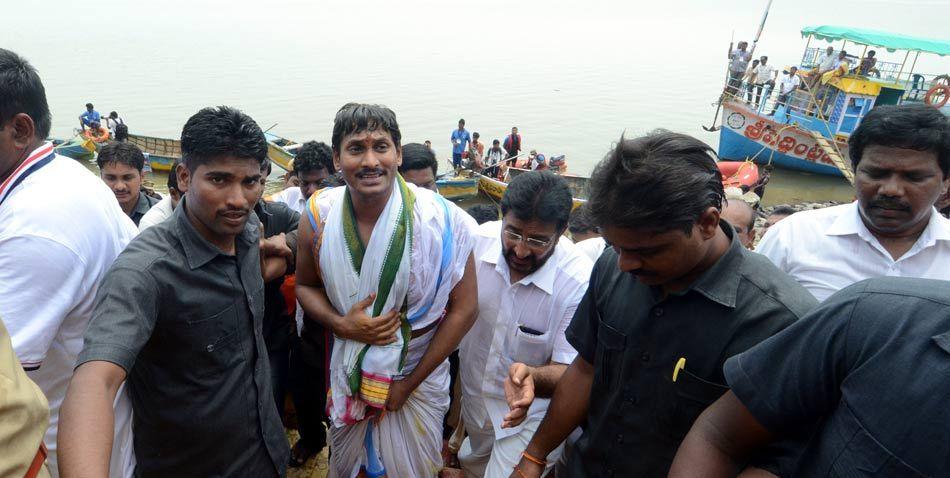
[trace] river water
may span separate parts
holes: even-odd
[[[69,137],[86,102],[92,102],[102,114],[117,110],[135,134],[177,138],[186,119],[202,106],[225,104],[239,107],[273,132],[298,141],[329,140],[334,112],[348,100],[388,104],[397,114],[405,142],[432,140],[445,169],[450,150],[449,135],[460,117],[489,144],[518,125],[527,147],[549,155],[566,154],[572,173],[587,174],[619,138],[662,128],[692,134],[716,147],[719,137],[700,128],[710,124],[725,71],[725,54],[731,37],[749,40],[759,20],[765,0],[735,0],[725,5],[697,0],[666,0],[659,2],[482,1],[477,4],[423,0],[349,2],[344,0],[276,0],[269,2],[198,0],[171,0],[155,3],[103,0],[93,3],[62,0],[20,3],[3,13],[9,27],[0,30],[0,45],[26,56],[41,72],[54,118],[52,136]],[[950,7],[947,2],[926,0],[929,14],[922,16],[901,0],[840,0],[832,10],[821,0],[775,1],[757,53],[768,54],[776,65],[796,64],[806,43],[797,32],[805,24],[842,23],[942,38]],[[844,180],[777,170],[765,196],[766,204],[812,200],[849,200],[853,194]],[[886,17],[876,9],[888,6]]]

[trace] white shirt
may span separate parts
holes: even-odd
[[[118,255],[137,233],[134,223],[124,214],[110,189],[97,177],[74,160],[57,155],[53,160],[30,175],[11,191],[0,207],[0,316],[10,333],[14,349],[19,359],[31,378],[44,392],[50,404],[50,425],[44,440],[49,451],[50,471],[57,477],[55,454],[59,412],[77,357],[83,346],[83,336],[90,318],[98,285]],[[131,454],[131,434],[116,438],[116,447],[127,446]],[[114,464],[123,452],[113,452]],[[117,430],[123,419],[117,414],[116,424]]]
[[[596,262],[606,247],[606,242],[603,238],[598,236],[598,237],[591,238],[575,243],[575,246],[577,250],[589,258],[592,262]]]
[[[304,197],[301,191],[301,188],[297,186],[291,186],[271,196],[271,201],[283,203],[293,210],[302,215],[306,208],[308,198]]]
[[[505,399],[503,384],[511,364],[515,361],[538,367],[553,362],[571,364],[577,353],[566,340],[565,332],[587,287],[593,265],[568,239],[561,237],[553,254],[541,268],[511,285],[508,267],[503,254],[501,240],[501,220],[480,225],[474,235],[474,253],[479,299],[479,314],[475,323],[460,344],[460,375],[466,416],[477,417],[480,425],[490,419],[498,439],[519,433],[521,427],[501,429],[501,423],[509,408]],[[549,399],[536,399],[530,408],[529,415],[544,414],[549,403]],[[520,324],[543,333],[539,336],[528,334],[519,329]]]
[[[950,221],[934,211],[926,228],[911,249],[896,261],[865,226],[859,214],[857,202],[849,204],[797,213],[769,228],[755,250],[767,257],[780,269],[789,274],[814,295],[819,301],[823,301],[838,290],[865,279],[884,276],[924,278],[950,280]]]
[[[792,75],[788,74],[783,76],[781,83],[781,88],[780,92],[782,95],[786,95],[798,88],[801,83],[801,79],[796,75]]]
[[[828,71],[833,69],[837,66],[838,62],[838,54],[834,53],[831,54],[823,53],[818,62],[820,72]]]
[[[772,65],[764,64],[766,65],[761,64],[755,68],[755,84],[763,84],[769,81],[774,77],[776,70]]]
[[[174,210],[171,195],[166,196],[153,206],[143,215],[139,222],[139,231],[143,231],[149,227],[159,224],[172,216]]]

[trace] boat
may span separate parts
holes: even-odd
[[[127,142],[136,146],[147,154],[147,158],[152,171],[166,172],[170,172],[175,161],[181,159],[181,145],[180,140],[174,139],[153,137],[129,133]]]
[[[716,163],[722,175],[724,188],[735,187],[747,192],[754,189],[760,196],[765,183],[760,175],[758,166],[752,162],[720,162]],[[506,173],[507,181],[503,181],[489,176],[476,173],[472,173],[478,180],[478,188],[480,192],[497,201],[501,200],[507,187],[507,182],[517,176],[531,171],[526,169],[510,167]],[[587,202],[589,195],[589,177],[571,174],[561,174],[560,176],[565,179],[571,191],[573,199],[573,209]]]
[[[521,174],[530,172],[530,170],[512,167],[509,167],[505,175],[507,181],[503,181],[489,176],[478,173],[471,173],[478,181],[478,190],[489,197],[497,201],[501,200],[507,187],[507,182]],[[588,188],[589,177],[564,174],[560,176],[567,181],[573,197],[573,203],[572,210],[587,202]]]
[[[942,55],[950,54],[950,41],[936,40],[864,29],[825,25],[804,27],[800,33],[809,39],[799,69],[804,73],[816,66],[821,47],[809,48],[812,38],[829,42],[841,40],[839,51],[854,44],[864,47],[865,55],[869,47],[906,51],[903,63],[876,62],[874,75],[862,76],[845,70],[828,72],[812,89],[802,88],[792,93],[786,105],[775,105],[768,90],[764,91],[762,104],[757,107],[745,101],[746,84],[741,85],[736,94],[725,91],[720,102],[721,110],[719,157],[727,161],[752,161],[822,175],[842,176],[853,183],[853,174],[848,156],[848,137],[874,107],[915,101],[915,88],[919,90],[926,82],[919,80],[927,77],[913,71],[920,52]],[[909,69],[904,70],[912,52],[917,52]],[[928,75],[932,82],[939,82],[942,76]]]
[[[95,158],[96,146],[95,142],[89,139],[78,135],[69,140],[60,142],[54,146],[54,150],[57,154],[79,160],[92,160]]]
[[[440,194],[447,199],[457,201],[474,197],[478,195],[479,189],[479,178],[473,175],[467,175],[463,172],[463,174],[441,177],[436,180],[436,185]]]
[[[271,161],[286,171],[293,172],[293,160],[295,156],[295,151],[302,145],[294,141],[284,138],[271,133],[265,132],[265,136],[268,146],[268,156]]]

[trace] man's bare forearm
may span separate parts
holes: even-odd
[[[124,370],[119,379],[114,369],[122,370],[116,365],[105,362],[88,362],[78,368],[71,381],[61,409],[57,442],[58,450],[58,463],[60,476],[64,478],[99,478],[108,476],[114,431],[114,415],[113,404],[119,387],[124,379]]]
[[[546,414],[535,434],[528,445],[527,452],[536,457],[545,457],[570,435],[570,433],[582,423],[588,411],[590,392],[593,379],[593,366],[579,356],[567,368],[559,380]]]
[[[531,373],[535,388],[535,396],[538,398],[551,398],[555,392],[556,386],[567,369],[568,365],[557,363],[553,363],[543,366],[531,368]]]

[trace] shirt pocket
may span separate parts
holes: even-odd
[[[700,414],[709,406],[729,390],[728,386],[709,381],[682,369],[677,376],[677,380],[673,384],[676,402],[675,413],[672,422],[674,426],[673,433],[674,437],[680,440],[684,437]]]
[[[540,335],[525,332],[520,326],[513,326],[513,333],[509,339],[506,356],[513,362],[518,362],[535,367],[544,365],[550,362],[551,354],[551,338],[553,334],[549,331]]]
[[[598,324],[597,343],[594,366],[596,378],[606,390],[610,390],[619,384],[623,375],[624,356],[626,345],[626,336],[601,320]]]
[[[243,355],[240,349],[240,330],[237,320],[236,306],[232,304],[220,312],[200,318],[187,318],[184,334],[184,340],[193,353],[188,365],[198,377],[215,376],[232,367],[240,360]]]
[[[844,428],[852,431],[851,437],[834,460],[831,467],[831,476],[862,477],[883,477],[908,478],[925,476],[901,462],[868,433],[866,429],[849,412],[841,413],[841,419],[848,423]]]

